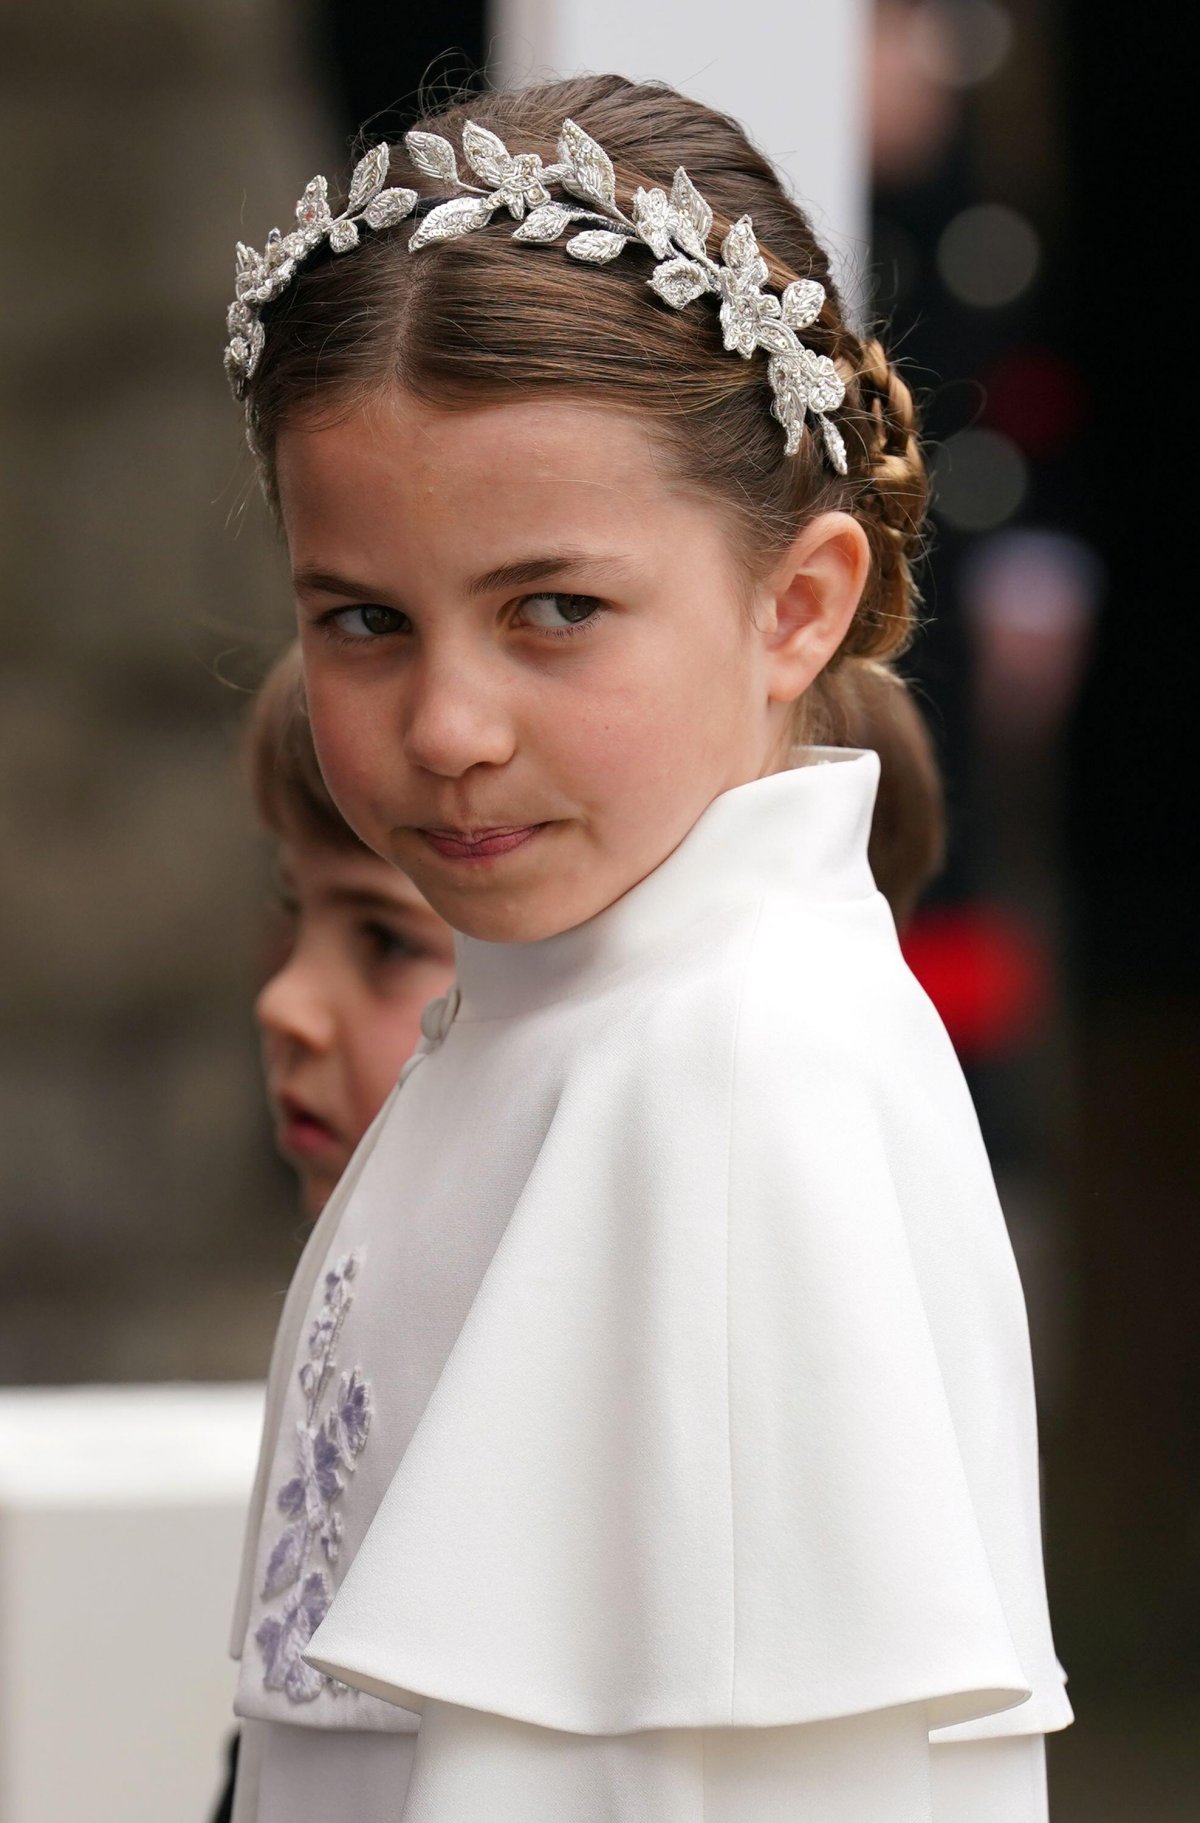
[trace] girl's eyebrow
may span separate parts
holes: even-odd
[[[544,581],[553,576],[568,575],[583,569],[591,571],[620,569],[626,567],[620,559],[597,554],[565,552],[558,554],[521,559],[498,567],[472,580],[466,585],[471,596],[489,594],[504,588],[522,587]]]
[[[621,559],[597,554],[564,552],[558,554],[520,559],[497,567],[467,582],[467,593],[473,597],[492,593],[505,588],[525,587],[558,576],[570,575],[584,569],[591,571],[612,571],[627,567]],[[302,566],[293,573],[293,586],[298,592],[331,594],[364,601],[375,601],[385,592],[367,583],[316,567]]]
[[[292,580],[293,586],[298,592],[321,593],[349,596],[365,601],[374,601],[381,591],[366,584],[316,567],[302,567],[293,572]]]

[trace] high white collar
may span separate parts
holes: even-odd
[[[681,843],[648,875],[596,916],[564,932],[532,943],[496,943],[454,934],[461,1020],[505,1017],[563,997],[682,933],[721,906],[755,899],[771,889],[822,900],[859,898],[876,892],[867,852],[880,769],[878,754],[871,749],[811,745],[799,747],[793,767],[722,792],[703,812]]]

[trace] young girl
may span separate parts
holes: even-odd
[[[873,749],[835,745],[847,705],[895,687],[885,668],[912,634],[911,577],[926,492],[909,396],[879,347],[847,326],[810,228],[736,125],[665,88],[605,76],[472,100],[359,163],[343,207],[314,179],[289,234],[240,252],[227,363],[290,548],[314,741],[332,798],[363,842],[406,872],[456,933],[456,984],[423,1013],[423,1040],[324,1210],[292,1283],[277,1338],[234,1637],[245,1731],[236,1823],[1028,1823],[1045,1816],[1043,1735],[1072,1719],[1048,1623],[1041,1556],[1035,1409],[1021,1290],[970,1098],[944,1029],[906,967],[866,853],[880,764]]]

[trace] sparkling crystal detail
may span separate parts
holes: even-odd
[[[519,224],[511,238],[531,244],[549,244],[579,226],[563,244],[570,258],[589,264],[609,264],[631,246],[648,248],[656,263],[647,284],[665,304],[681,310],[706,293],[717,297],[724,348],[747,358],[766,353],[773,414],[784,429],[786,454],[798,452],[810,416],[818,421],[827,458],[838,474],[848,473],[845,441],[827,414],[842,404],[846,388],[833,360],[802,343],[797,333],[817,323],[827,294],[815,278],[792,279],[781,293],[766,289],[770,274],[748,214],[735,221],[722,239],[719,260],[708,255],[714,213],[683,167],[676,168],[669,193],[661,187],[635,188],[627,216],[617,204],[615,172],[606,151],[569,118],[559,132],[555,162],[547,166],[536,153],[512,153],[497,133],[473,120],[463,124],[462,157],[478,185],[461,179],[454,146],[439,134],[415,130],[404,135],[407,154],[420,173],[463,194],[435,203],[408,239],[411,252],[486,227],[501,207]],[[261,254],[241,242],[235,249],[235,300],[228,311],[225,366],[236,396],[242,397],[261,357],[265,332],[257,312],[290,285],[298,264],[327,241],[334,255],[358,246],[362,228],[383,232],[412,214],[420,198],[413,188],[383,188],[389,171],[390,149],[383,143],[368,150],[354,168],[345,209],[333,217],[325,177],[313,177],[296,206],[297,229],[286,235],[273,228]],[[553,186],[586,207],[550,199]]]

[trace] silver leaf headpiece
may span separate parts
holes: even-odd
[[[819,423],[829,461],[840,475],[847,472],[845,443],[829,414],[843,402],[845,388],[833,361],[804,345],[797,333],[816,322],[825,300],[824,286],[812,279],[796,279],[778,295],[764,288],[769,275],[748,214],[736,221],[722,240],[718,262],[706,252],[714,215],[681,166],[675,173],[671,190],[637,188],[628,218],[617,205],[613,165],[604,150],[573,121],[566,120],[558,141],[556,162],[546,166],[536,154],[511,154],[496,134],[470,120],[463,125],[462,154],[479,185],[461,181],[453,145],[440,135],[414,130],[404,136],[408,152],[418,170],[464,193],[431,208],[408,239],[410,252],[484,227],[502,206],[518,224],[514,240],[549,245],[575,224],[588,224],[565,241],[566,253],[579,261],[605,265],[632,243],[649,247],[657,264],[647,283],[664,302],[680,310],[706,293],[719,297],[724,346],[748,359],[760,348],[767,354],[773,413],[784,429],[786,454],[797,453],[810,412]],[[236,255],[235,302],[228,308],[225,365],[236,396],[242,398],[265,345],[260,309],[287,289],[300,263],[326,241],[335,254],[357,247],[362,226],[381,231],[412,215],[420,200],[415,189],[386,187],[390,149],[381,143],[357,163],[344,212],[332,216],[324,177],[313,178],[296,206],[297,228],[285,235],[273,228],[262,254],[239,242]],[[551,199],[551,186],[586,204],[583,208]]]

